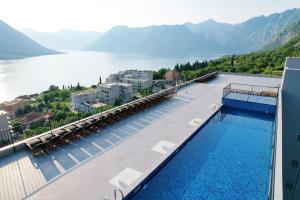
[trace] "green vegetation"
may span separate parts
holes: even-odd
[[[34,136],[35,135],[46,132],[58,127],[68,124],[83,118],[90,116],[92,114],[87,113],[83,113],[79,112],[80,113],[68,112],[60,112],[56,118],[51,119],[48,121],[41,121],[31,124],[30,128],[25,130],[21,136],[22,140],[23,139]]]
[[[158,72],[155,71],[153,75],[153,79],[155,80],[164,79],[165,74],[171,69],[164,68],[162,68],[157,71]]]
[[[282,75],[284,64],[286,57],[293,57],[300,56],[300,35],[299,35],[287,43],[275,49],[266,51],[256,52],[248,54],[242,55],[236,55],[228,56],[206,62],[206,61],[200,63],[196,61],[196,62],[192,64],[188,63],[184,64],[176,65],[174,69],[180,72],[187,81],[213,71],[231,72],[240,73],[262,74],[267,75],[278,76]]]
[[[122,101],[120,97],[118,97],[115,99],[114,106],[120,106],[122,103]]]
[[[113,108],[116,106],[109,104],[107,104],[105,105],[95,109],[95,112],[93,114],[99,113]]]
[[[142,97],[145,97],[150,95],[153,94],[152,90],[148,89],[145,89],[139,92]]]
[[[78,83],[75,87],[71,86],[65,87],[64,85],[62,89],[58,87],[53,85],[49,86],[49,90],[42,93],[38,95],[37,99],[23,109],[16,112],[16,116],[20,117],[33,111],[45,114],[49,114],[50,116],[48,120],[39,121],[31,123],[30,128],[23,131],[20,123],[15,120],[13,120],[12,124],[16,132],[21,132],[21,140],[50,130],[73,122],[103,111],[110,109],[114,107],[113,105],[106,105],[96,109],[93,113],[72,112],[70,109],[71,105],[71,93],[86,90],[87,88],[83,87]]]
[[[63,85],[63,89],[59,89],[57,86],[51,85],[49,88],[49,90],[44,92],[40,94],[36,100],[32,105],[33,108],[34,106],[34,110],[38,112],[47,113],[51,112],[53,114],[53,118],[56,120],[60,120],[66,118],[65,114],[69,112],[70,112],[71,93],[84,90],[88,89],[84,87],[83,87],[78,83],[76,87],[71,86],[65,87]]]
[[[0,146],[5,146],[10,144],[10,141],[8,140],[1,139],[0,142]]]

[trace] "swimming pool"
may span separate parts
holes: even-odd
[[[130,194],[132,200],[161,200],[180,199],[184,200],[231,199],[268,199],[268,194],[272,148],[272,142],[275,116],[272,114],[267,114],[260,112],[254,112],[230,108],[226,107],[222,107],[220,111],[200,130],[195,135],[174,157],[170,160],[135,194]]]

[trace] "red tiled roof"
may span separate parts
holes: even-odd
[[[33,112],[29,113],[22,117],[20,120],[24,122],[24,123],[32,121],[39,120],[43,118],[43,114],[41,113],[36,112]]]

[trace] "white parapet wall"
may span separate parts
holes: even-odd
[[[300,91],[299,87],[300,83],[300,58],[287,58],[285,67],[283,80],[282,87],[282,178],[282,182],[283,196],[280,198],[289,200],[296,199],[300,199],[300,178],[299,174],[300,170]],[[279,199],[280,197],[278,194],[275,199]]]

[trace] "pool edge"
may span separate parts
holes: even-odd
[[[129,192],[127,193],[123,199],[124,200],[129,200],[143,188],[159,171],[174,157],[176,156],[176,154],[182,150],[198,133],[216,114],[220,111],[223,106],[223,104],[221,104],[219,108],[215,110],[214,111],[197,129],[180,144],[178,148],[177,148],[167,157],[153,170]]]

